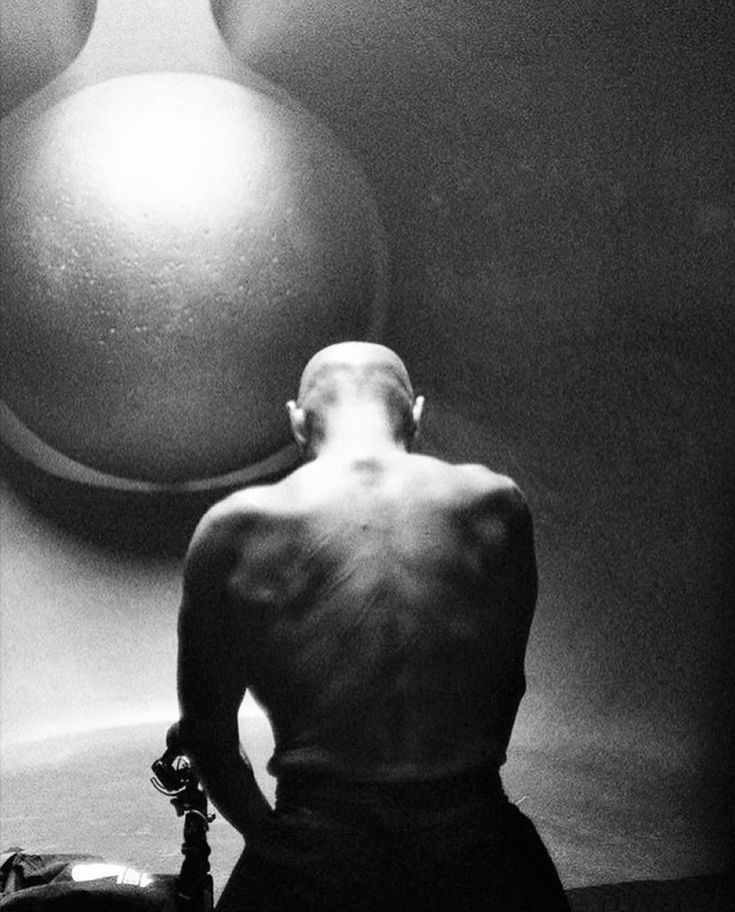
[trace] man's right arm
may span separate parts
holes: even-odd
[[[237,716],[248,682],[248,669],[228,593],[228,581],[236,556],[228,532],[228,517],[216,508],[202,522],[195,533],[187,555],[178,630],[178,688],[181,717],[180,730],[184,748],[193,761],[211,801],[224,817],[247,838],[267,823],[270,816],[270,806],[256,783],[251,766],[240,745]]]

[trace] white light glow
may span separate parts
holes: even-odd
[[[74,882],[86,882],[104,879],[113,879],[118,886],[124,884],[137,886],[144,888],[153,883],[153,878],[148,874],[120,864],[100,863],[80,863],[71,868],[71,877]]]
[[[260,112],[258,96],[233,83],[209,77],[165,73],[123,78],[96,85],[71,98],[64,113],[68,146],[79,176],[102,203],[114,209],[116,214],[135,219],[176,220],[183,216],[206,219],[220,217],[237,208],[240,213],[250,194],[254,204],[261,195],[268,168],[268,131]]]

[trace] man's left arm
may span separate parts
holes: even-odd
[[[240,744],[237,716],[248,682],[247,664],[227,593],[227,581],[235,558],[221,520],[208,516],[203,520],[193,538],[187,556],[184,577],[184,588],[178,626],[178,692],[181,717],[180,732],[185,751],[192,760],[210,799],[219,812],[248,840],[268,823],[272,809],[256,782],[251,765]]]
[[[532,517],[523,494],[511,479],[502,477],[495,480],[485,503],[485,524],[487,587],[488,601],[497,617],[497,624],[494,631],[497,650],[494,666],[508,699],[506,705],[507,717],[504,722],[509,738],[518,707],[526,689],[525,662],[527,644],[535,611],[538,589],[538,579]]]

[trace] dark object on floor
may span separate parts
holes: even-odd
[[[25,856],[25,860],[36,859],[42,862],[43,874],[54,879],[42,884],[26,864],[27,876],[23,886],[13,892],[5,892],[0,897],[1,912],[175,912],[175,877],[171,875],[153,875],[149,884],[145,887],[111,881],[71,882],[59,868],[60,879],[53,871],[58,865],[79,856]],[[573,912],[735,912],[735,873],[659,881],[637,881],[572,889],[566,893]]]
[[[30,887],[11,894],[0,896],[0,908],[5,912],[175,912],[175,877],[171,876],[156,877],[150,885],[144,888],[137,886],[99,881],[78,883],[70,882],[57,882],[41,886]]]
[[[13,847],[2,852],[0,856],[0,892],[3,896],[33,887],[46,885],[57,882],[68,882],[74,880],[73,871],[75,866],[90,865],[104,862],[100,856],[83,854],[33,854],[24,852],[21,848]]]
[[[103,912],[173,912],[176,901],[176,877],[172,875],[148,875],[120,865],[106,863],[100,856],[83,854],[33,854],[14,847],[0,854],[0,907],[7,912]]]

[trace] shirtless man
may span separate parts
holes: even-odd
[[[499,775],[524,685],[524,656],[536,599],[537,583],[531,519],[522,495],[514,482],[479,465],[456,466],[409,451],[421,418],[423,398],[415,399],[404,364],[390,349],[369,343],[340,343],[315,354],[303,373],[297,402],[287,403],[293,432],[307,460],[280,483],[240,490],[210,510],[197,528],[188,552],[179,627],[179,685],[181,736],[215,807],[245,837],[246,849],[224,891],[218,908],[285,912],[412,909],[551,912],[567,908],[557,873],[531,822],[504,795]],[[237,712],[247,689],[265,709],[272,725],[276,746],[268,768],[278,781],[275,811],[262,794],[239,742]]]

